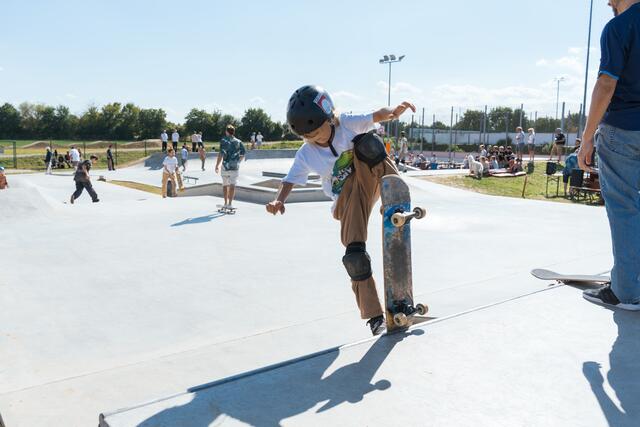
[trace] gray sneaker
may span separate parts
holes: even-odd
[[[640,311],[640,303],[628,304],[630,303],[621,303],[612,290],[610,285],[607,285],[598,289],[587,290],[583,292],[583,297],[588,301],[609,307],[613,307],[631,311]]]
[[[370,319],[367,321],[367,325],[369,325],[373,336],[380,335],[386,329],[384,321],[384,317],[381,315]]]

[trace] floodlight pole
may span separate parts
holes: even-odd
[[[578,129],[578,137],[581,137],[581,134],[585,118],[587,113],[586,111],[587,87],[589,71],[590,52],[590,48],[592,28],[593,4],[593,0],[591,0],[590,5],[590,11],[589,22],[588,35],[587,54],[585,72],[585,78],[584,87],[583,100]]]
[[[379,61],[380,64],[388,64],[388,105],[390,108],[391,102],[391,78],[392,64],[397,62],[401,62],[405,55],[402,55],[396,58],[396,56],[392,54],[384,55]],[[390,132],[390,123],[387,123],[387,134],[391,133]]]

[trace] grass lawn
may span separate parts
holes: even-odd
[[[467,176],[455,175],[457,176],[429,176],[421,178],[437,183],[490,195],[521,198],[525,180],[525,176],[512,178],[502,178],[486,177],[480,180]],[[573,203],[569,199],[562,197],[563,193],[563,184],[561,179],[559,193],[561,197],[555,197],[556,185],[553,181],[549,182],[549,198],[545,198],[545,191],[547,178],[545,174],[546,162],[536,162],[534,173],[528,176],[525,192],[525,198],[530,199],[537,199],[568,203]]]

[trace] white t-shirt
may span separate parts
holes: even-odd
[[[527,139],[528,144],[535,144],[535,133],[533,133],[528,135],[528,141]]]
[[[78,162],[80,161],[80,154],[78,150],[74,148],[75,149],[70,150],[69,154],[71,159],[71,161]]]
[[[173,134],[172,132],[172,142],[178,142],[179,140],[179,134],[178,132],[174,132]]]
[[[260,144],[263,142],[263,138],[264,138],[262,134],[258,134],[256,137],[256,141],[259,145]]]
[[[195,134],[192,134],[191,138],[191,142],[193,143],[197,143],[198,141],[198,135],[194,133]]]
[[[201,134],[197,134],[197,141],[195,142],[200,142],[200,144],[203,140],[202,141],[202,136]]]
[[[163,165],[170,173],[174,173],[176,169],[178,166],[178,161],[176,157],[174,156],[175,157],[166,156],[164,160],[163,161]]]
[[[402,137],[400,141],[400,150],[402,153],[406,153],[408,150],[408,141],[406,137]]]
[[[161,132],[161,141],[166,142],[168,141],[168,137],[167,133],[163,132],[162,134]]]
[[[253,133],[250,137],[250,142],[252,142],[252,143],[256,141],[256,137]]]
[[[339,121],[332,144],[339,157],[334,156],[329,147],[322,147],[306,141],[296,154],[293,164],[287,176],[283,178],[284,182],[301,185],[306,185],[309,173],[315,173],[321,176],[323,190],[326,195],[336,200],[346,179],[353,171],[353,138],[358,135],[374,129],[373,116],[371,113],[362,115],[344,114],[340,115]]]
[[[182,159],[187,159],[188,157],[188,151],[187,149],[183,147],[181,150],[181,155]]]
[[[524,144],[525,142],[525,135],[523,131],[520,131],[516,136],[516,140],[517,144]]]

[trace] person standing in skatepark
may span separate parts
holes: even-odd
[[[404,102],[393,108],[383,108],[368,114],[336,114],[334,105],[328,93],[323,88],[316,86],[304,86],[294,92],[288,103],[287,121],[292,130],[306,141],[296,154],[294,162],[288,174],[282,180],[276,199],[266,205],[266,210],[273,215],[285,213],[285,201],[295,185],[305,185],[310,172],[321,175],[325,194],[333,199],[333,217],[341,223],[341,243],[347,248],[342,260],[352,283],[352,287],[362,319],[366,319],[373,335],[379,335],[384,329],[384,317],[372,273],[370,257],[366,249],[367,231],[369,217],[380,195],[380,184],[382,176],[399,173],[396,166],[387,153],[382,139],[375,131],[374,124],[399,118],[408,109],[417,111],[410,102]]]
[[[640,70],[640,0],[610,0],[608,4],[612,7],[615,16],[604,28],[601,39],[601,59],[599,76],[592,95],[590,110],[587,120],[577,161],[581,169],[591,172],[594,150],[594,138],[597,145],[598,164],[601,187],[611,231],[614,265],[611,274],[611,284],[596,290],[588,290],[583,293],[585,299],[602,305],[636,311],[640,310]]]
[[[223,181],[223,190],[224,204],[223,208],[227,209],[231,209],[235,194],[235,188],[239,173],[239,164],[244,158],[246,151],[244,146],[240,140],[235,137],[235,127],[229,124],[226,128],[225,135],[222,139],[220,145],[220,151],[216,161],[215,172],[220,173]],[[222,171],[220,171],[220,165],[222,162]]]

